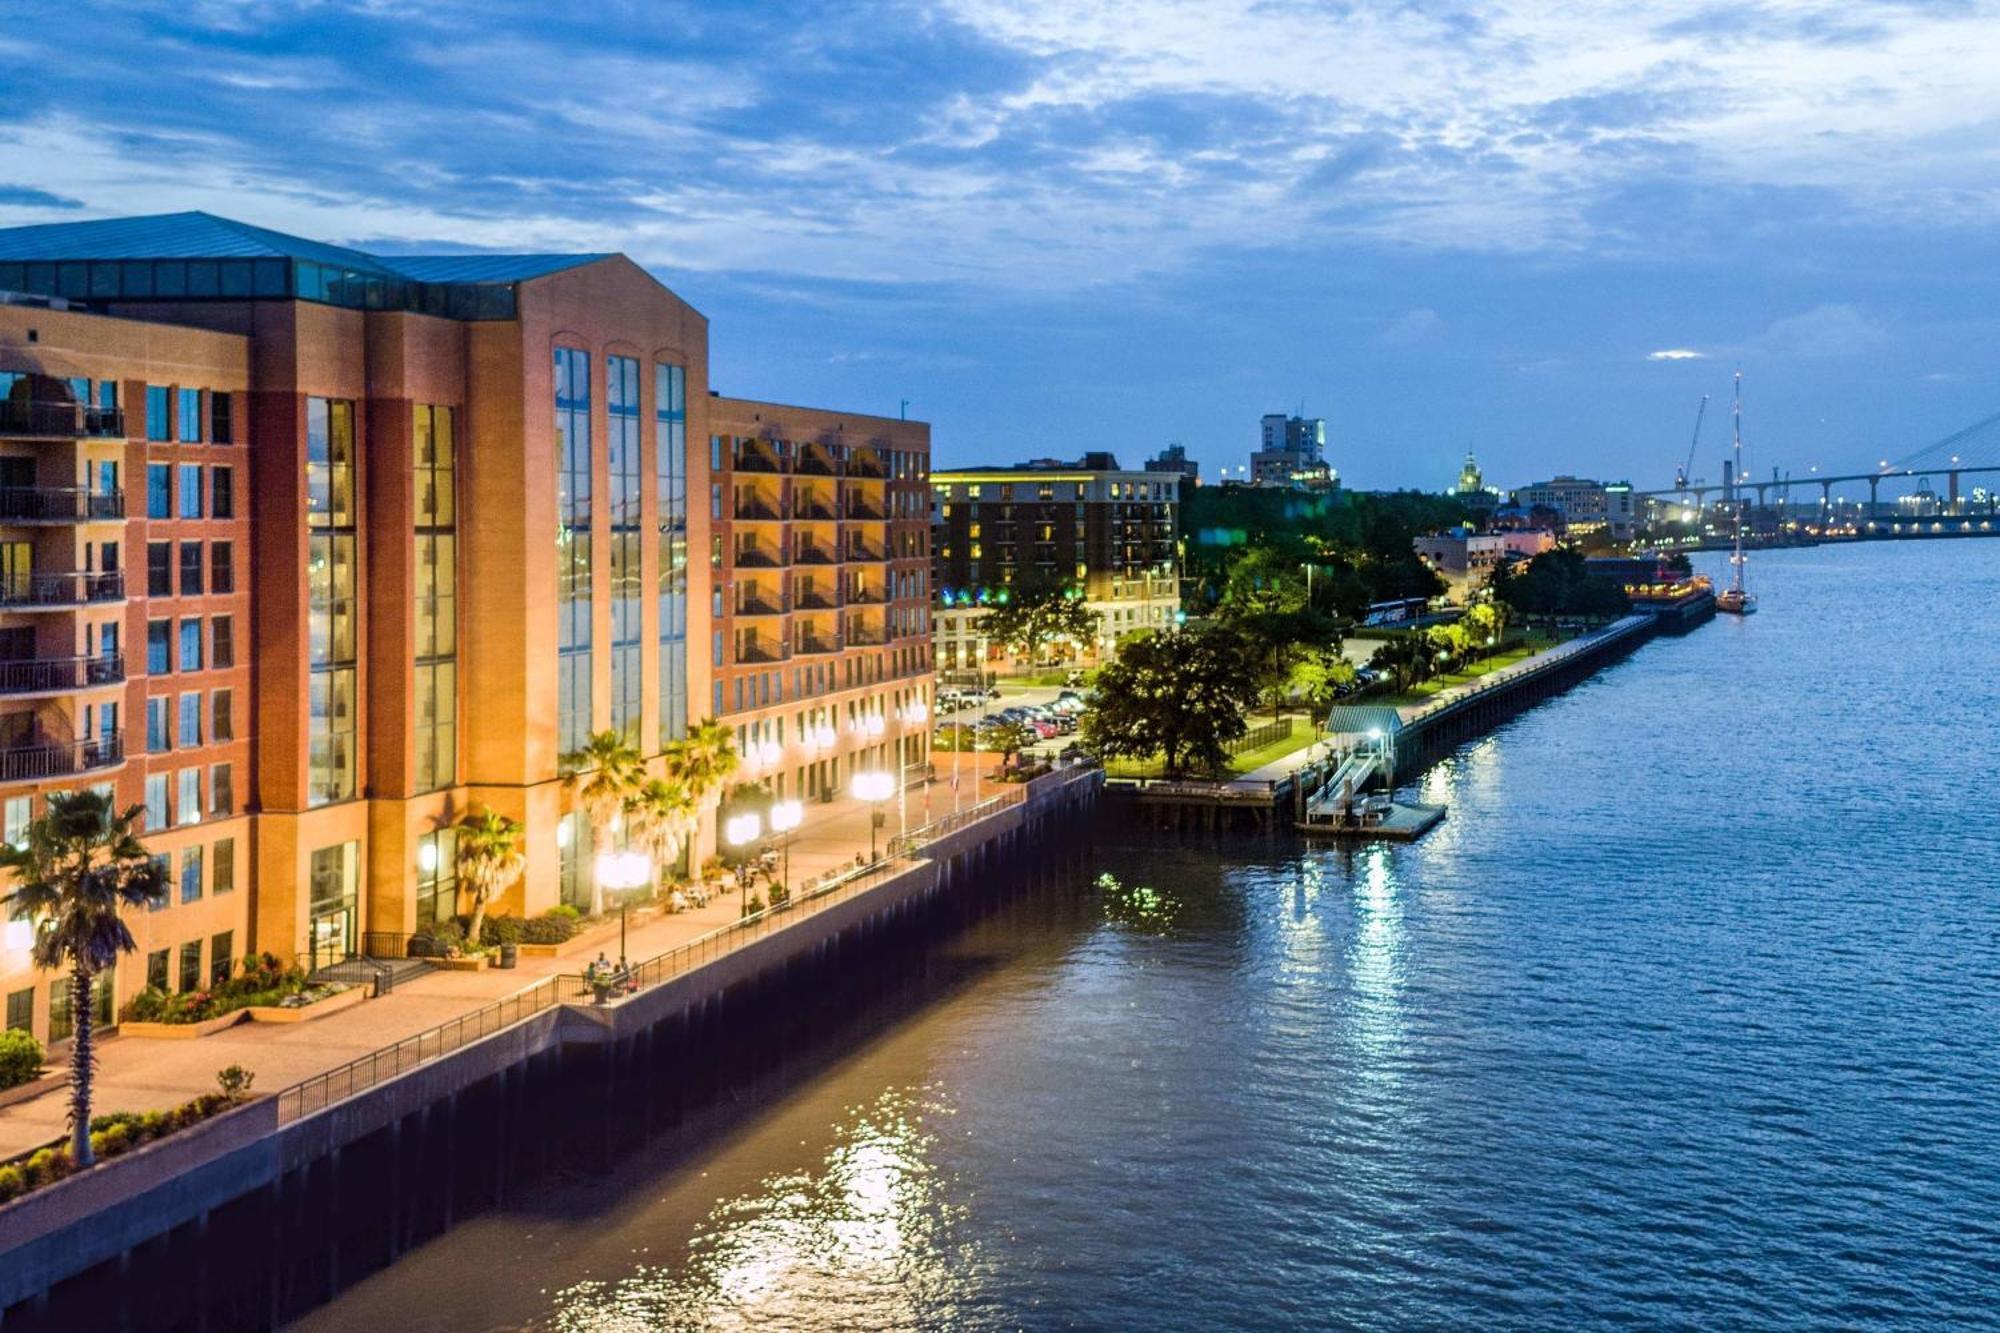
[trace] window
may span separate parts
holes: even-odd
[[[417,791],[428,791],[452,785],[455,774],[456,668],[453,660],[418,663],[415,669],[415,783]]]
[[[148,385],[146,391],[145,427],[147,440],[157,442],[170,440],[170,391],[168,387]]]
[[[221,763],[212,766],[210,772],[210,815],[215,818],[226,818],[235,814],[233,791],[233,769],[230,763]]]
[[[202,817],[201,794],[200,786],[201,772],[199,768],[188,768],[177,771],[177,807],[178,823],[183,826],[199,823]]]
[[[202,515],[202,467],[197,464],[182,464],[179,468],[179,501],[178,516],[182,519],[200,519]]]
[[[211,713],[211,739],[218,743],[234,740],[233,724],[232,691],[228,689],[213,690]]]
[[[165,773],[147,774],[144,787],[144,818],[146,831],[155,832],[165,830],[170,824],[168,805],[168,779]]]
[[[211,443],[219,445],[233,443],[233,394],[213,391],[209,394],[210,406],[210,429],[209,438]],[[222,517],[227,515],[217,514]]]
[[[172,542],[150,540],[147,544],[147,592],[150,597],[171,597],[173,593],[172,574]]]
[[[213,859],[211,889],[212,894],[220,895],[234,890],[234,838],[218,839],[213,846]]]
[[[200,443],[202,419],[199,388],[181,388],[178,395],[179,399],[177,419],[179,441],[186,443]]]
[[[7,844],[18,848],[24,844],[27,826],[31,822],[33,798],[29,795],[6,798],[4,809],[4,839]]]
[[[592,722],[591,490],[591,370],[589,353],[576,348],[554,348],[555,428],[558,447],[558,627],[558,749],[565,753],[581,748]]]
[[[351,401],[319,398],[307,398],[307,513],[309,526],[316,528],[348,528],[354,524],[353,499],[355,438],[354,433],[354,407]]]
[[[349,841],[329,847],[314,850],[311,855],[309,882],[309,929],[313,961],[316,966],[348,956],[352,949],[356,892],[358,842]]]
[[[182,596],[200,596],[204,589],[204,575],[203,544],[198,541],[184,541],[179,544],[179,591]]]
[[[233,931],[223,931],[212,936],[210,946],[211,985],[219,985],[228,980],[234,968],[233,943]]]
[[[184,748],[199,746],[201,742],[202,695],[198,692],[180,694],[178,712],[178,744]],[[149,699],[149,709],[154,700]],[[163,698],[157,702],[165,703]]]
[[[357,758],[354,745],[356,706],[354,607],[357,583],[353,503],[353,404],[343,401],[308,399],[308,460],[309,708],[308,802],[314,806],[354,796]]]
[[[202,650],[201,619],[196,617],[182,619],[179,623],[179,669],[184,672],[202,670]]]
[[[183,850],[180,877],[180,903],[185,904],[197,901],[203,896],[203,849],[197,845]]]
[[[172,746],[172,725],[171,700],[165,696],[152,696],[146,702],[147,736],[147,752],[152,753],[168,752]]]
[[[234,518],[233,501],[233,467],[215,467],[210,469],[210,516],[215,519],[230,519]]]
[[[211,618],[211,666],[216,669],[228,669],[234,666],[233,639],[233,618],[229,616],[219,616]]]
[[[171,952],[168,948],[150,952],[147,956],[146,986],[166,991],[170,981]]]
[[[9,993],[6,1002],[5,1027],[10,1030],[33,1031],[34,989],[30,987]]]
[[[199,990],[201,986],[201,961],[202,945],[200,940],[183,943],[180,949],[179,978],[179,989],[184,992]]]
[[[414,415],[416,599],[414,779],[417,791],[449,786],[455,778],[456,648],[455,440],[453,411],[449,407],[416,405]]]
[[[418,864],[416,902],[416,925],[421,930],[457,912],[456,830],[448,826],[419,837],[417,847]]]
[[[172,672],[172,620],[153,620],[148,622],[148,648],[147,669],[149,674],[160,675]]]
[[[641,640],[643,587],[639,531],[640,503],[640,363],[634,358],[615,356],[606,359],[610,530],[612,660],[610,726],[629,740],[637,742],[643,697]]]

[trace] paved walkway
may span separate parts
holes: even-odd
[[[619,951],[619,926],[615,917],[589,930],[581,946],[561,958],[521,958],[519,967],[511,971],[433,972],[398,986],[393,992],[322,1019],[298,1024],[259,1024],[246,1021],[207,1037],[181,1041],[114,1036],[101,1045],[95,1104],[99,1111],[165,1109],[214,1088],[216,1070],[238,1063],[255,1073],[257,1091],[272,1093],[528,987],[553,974],[581,972],[600,950],[615,960]],[[869,812],[864,803],[847,798],[809,806],[790,850],[793,885],[865,855],[869,845]],[[702,909],[651,918],[629,927],[627,957],[640,962],[735,921],[740,913],[736,894],[724,894]],[[67,1083],[61,1081],[37,1098],[0,1108],[0,1159],[61,1138],[67,1120]],[[887,822],[876,838],[881,847],[906,825],[911,829],[954,812],[953,755],[936,755],[938,782],[906,793],[900,814],[895,801],[886,802]],[[974,804],[973,755],[960,757],[957,805]],[[993,796],[1001,788],[983,779],[976,788],[980,796]]]

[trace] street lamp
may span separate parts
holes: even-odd
[[[724,840],[730,847],[741,848],[753,843],[762,835],[762,822],[760,816],[753,811],[732,816],[725,821],[723,833]],[[743,875],[740,865],[736,868],[739,885],[739,918],[746,914],[747,904],[747,878]]]
[[[796,799],[776,801],[769,813],[770,825],[773,831],[782,834],[783,864],[782,874],[788,901],[790,897],[789,882],[789,855],[793,832],[801,825],[803,818],[803,803]]]
[[[880,770],[871,770],[854,774],[851,785],[851,792],[856,798],[869,803],[875,808],[871,811],[870,826],[871,839],[869,860],[872,864],[876,858],[876,831],[886,823],[886,814],[879,806],[895,792],[896,783],[891,774]]]
[[[621,851],[607,850],[596,858],[596,877],[601,888],[618,894],[620,922],[620,949],[619,968],[622,973],[627,967],[627,910],[629,893],[650,883],[654,874],[650,858],[640,851],[630,850]]]

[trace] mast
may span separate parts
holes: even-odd
[[[1734,484],[1739,490],[1739,496],[1735,497],[1735,534],[1734,549],[1731,559],[1733,570],[1731,590],[1738,594],[1744,593],[1744,568],[1746,561],[1743,548],[1743,530],[1745,514],[1745,502],[1739,497],[1743,474],[1741,427],[1741,372],[1739,367],[1735,372],[1732,417],[1734,468]]]

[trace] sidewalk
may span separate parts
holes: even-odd
[[[561,958],[526,958],[511,971],[434,972],[398,986],[392,993],[322,1019],[298,1024],[258,1024],[247,1021],[208,1037],[185,1040],[113,1038],[100,1045],[94,1103],[98,1112],[166,1109],[214,1088],[216,1070],[239,1063],[256,1075],[256,1091],[272,1093],[531,986],[549,975],[580,972],[601,951],[615,959],[619,951],[619,926],[615,914],[586,933],[584,946]],[[868,852],[870,811],[863,802],[846,798],[808,806],[791,848],[791,882],[795,886]],[[637,963],[737,920],[738,895],[723,894],[701,909],[649,919],[629,930],[625,954]],[[67,1081],[34,1099],[0,1108],[0,1157],[11,1156],[57,1139],[66,1131]],[[952,755],[939,754],[937,783],[905,793],[903,816],[894,800],[885,803],[886,823],[876,836],[879,849],[905,827],[915,828],[953,813]],[[972,755],[965,755],[958,805],[973,805]],[[991,797],[1000,787],[983,781],[978,793]]]

